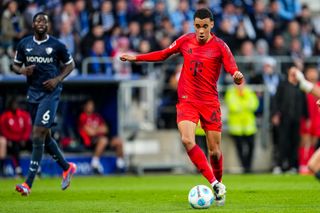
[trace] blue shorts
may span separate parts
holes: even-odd
[[[49,128],[51,128],[53,123],[54,123],[55,118],[59,102],[59,96],[55,95],[54,96],[50,95],[43,97],[43,99],[38,103],[28,103],[29,111],[31,115],[33,126],[39,126]]]

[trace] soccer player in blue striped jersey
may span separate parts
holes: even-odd
[[[16,185],[16,191],[25,196],[30,194],[32,185],[36,174],[40,165],[44,149],[56,160],[63,170],[62,190],[66,189],[70,184],[71,177],[76,171],[76,164],[67,162],[64,157],[56,142],[51,136],[51,127],[54,121],[62,89],[62,82],[66,76],[68,76],[75,67],[74,61],[67,49],[65,45],[52,36],[48,35],[49,21],[48,15],[42,12],[38,12],[33,18],[33,25],[34,35],[22,39],[18,44],[12,68],[15,73],[25,75],[27,78],[28,89],[27,98],[29,110],[32,117],[33,126],[32,137],[33,146],[31,159],[26,180],[24,183]]]

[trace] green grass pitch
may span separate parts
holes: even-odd
[[[197,210],[190,207],[187,200],[188,191],[195,185],[200,184],[204,184],[208,185],[205,180],[201,175],[172,175],[154,174],[156,175],[136,176],[74,177],[71,185],[69,189],[65,191],[61,191],[60,186],[60,178],[45,178],[36,180],[30,197],[23,197],[14,191],[14,185],[22,180],[8,179],[0,179],[0,212],[7,213],[20,213],[24,212],[31,213],[63,212],[74,213],[108,212],[123,213],[152,213],[156,212],[161,213],[167,212],[171,213],[198,212],[277,212],[304,212],[308,213],[313,212],[320,212],[320,182],[311,176],[285,175],[275,176],[262,174],[260,175],[224,175],[224,182],[227,187],[227,198],[226,205],[222,207],[211,206],[208,210]]]

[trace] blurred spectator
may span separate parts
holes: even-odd
[[[58,39],[64,44],[65,44],[68,49],[73,58],[76,59],[80,57],[77,57],[78,49],[78,45],[79,39],[73,31],[73,26],[69,21],[65,21],[61,23],[60,28]]]
[[[23,16],[22,16],[18,10],[18,4],[17,2],[13,0],[9,0],[5,6],[6,9],[4,11],[1,18],[1,35],[0,33],[2,46],[6,49],[11,48],[15,49],[16,44],[26,33]]]
[[[232,2],[228,1],[226,1],[223,5],[223,11],[221,17],[221,21],[226,20],[228,20],[230,24],[230,28],[229,29],[231,34],[234,34],[238,25],[240,20],[239,19],[237,13],[236,15],[236,10],[235,6]],[[219,21],[216,21],[217,26],[221,25]]]
[[[265,18],[263,21],[263,28],[260,32],[260,36],[259,34],[258,37],[267,41],[269,47],[270,45],[271,47],[275,34],[276,30],[275,29],[275,24],[273,20],[269,18]]]
[[[254,91],[243,82],[242,84],[229,86],[226,92],[225,97],[225,102],[228,109],[228,132],[232,137],[234,141],[241,164],[245,173],[250,173],[252,168],[252,159],[253,155],[254,147],[255,134],[257,130],[256,124],[255,111],[257,110],[259,103],[258,99]]]
[[[76,0],[75,5],[75,9],[76,17],[75,24],[74,28],[80,37],[81,38],[82,38],[89,33],[90,30],[89,15],[88,9],[86,7],[86,1],[84,0]]]
[[[285,32],[283,32],[284,41],[285,43],[285,47],[289,49],[291,44],[292,40],[296,39],[300,40],[300,26],[298,22],[296,21],[292,21],[288,23],[287,28]]]
[[[104,42],[105,47],[104,48],[108,56],[110,56],[113,50],[112,46],[111,45],[112,40],[111,37],[109,39],[105,34],[102,25],[96,25],[94,26],[93,26],[90,32],[81,40],[80,45],[81,53],[83,57],[87,57],[92,54],[91,53],[92,47],[95,41],[98,40],[103,40]]]
[[[255,55],[255,47],[252,41],[248,40],[244,42],[243,42],[240,49],[239,56],[244,56],[241,58],[242,59],[237,61],[238,67],[243,73],[246,79],[250,82],[250,78],[252,78],[255,74],[255,64],[253,61],[253,59]]]
[[[142,37],[144,40],[148,40],[150,44],[152,50],[158,49],[158,47],[156,39],[154,35],[154,23],[151,21],[146,21],[142,26]]]
[[[112,75],[112,67],[111,62],[105,61],[107,60],[102,58],[104,57],[108,57],[108,56],[105,50],[105,44],[103,40],[102,39],[98,39],[94,41],[94,42],[89,55],[91,58],[92,59],[89,65],[88,73],[91,74],[101,74],[106,75],[111,77]]]
[[[22,177],[22,170],[20,164],[20,149],[26,149],[31,150],[31,143],[30,139],[32,128],[31,118],[30,114],[26,111],[19,107],[16,98],[13,98],[8,101],[7,109],[4,112],[0,117],[0,132],[7,141],[7,145],[8,153],[12,155],[13,159],[13,164],[15,171],[15,175]]]
[[[287,56],[289,54],[288,50],[285,46],[285,44],[284,37],[280,34],[278,34],[274,36],[273,42],[271,46],[270,53],[270,55],[277,56]]]
[[[220,24],[219,27],[216,32],[216,35],[222,39],[229,47],[232,50],[236,49],[237,45],[235,38],[235,34],[234,34],[231,22],[229,19],[223,19]]]
[[[151,0],[146,0],[142,3],[141,7],[141,11],[135,15],[135,17],[133,19],[142,25],[143,25],[147,22],[152,22],[154,26],[155,22],[154,4]]]
[[[2,75],[6,75],[15,74],[11,72],[10,67],[10,62],[11,64],[9,56],[7,55],[4,48],[0,46],[0,76]]]
[[[316,104],[318,98],[310,93],[306,94],[308,107],[309,119],[302,119],[301,124],[300,132],[301,138],[299,149],[299,173],[304,174],[309,173],[308,166],[307,168],[307,163],[314,152],[316,144],[320,137],[320,112],[318,107]],[[307,67],[304,72],[306,80],[307,80],[316,85],[320,85],[319,78],[319,73],[316,67]]]
[[[257,73],[261,72],[263,65],[263,63],[264,59],[269,57],[269,47],[267,41],[263,39],[258,39],[256,42],[255,47],[256,51],[256,55],[254,55],[260,59],[256,61],[255,66],[255,72],[253,76],[253,77],[258,74]]]
[[[116,23],[116,21],[113,12],[113,6],[111,0],[104,0],[101,5],[101,6],[100,10],[97,10],[92,14],[91,19],[91,26],[100,25],[102,26],[105,33],[110,33],[110,32]]]
[[[285,28],[285,22],[281,17],[279,11],[279,2],[277,0],[274,0],[270,1],[268,16],[270,18],[273,20],[274,24],[275,33],[281,33]]]
[[[130,45],[130,48],[134,50],[135,51],[137,51],[139,48],[140,43],[142,39],[141,35],[141,31],[139,23],[136,21],[131,21],[129,24],[128,33],[127,37],[128,37]]]
[[[279,4],[279,14],[282,19],[286,21],[291,21],[295,19],[296,17],[300,15],[301,11],[301,7],[300,0],[277,0]]]
[[[92,169],[95,174],[103,174],[103,168],[101,164],[100,159],[104,152],[106,147],[109,147],[115,150],[117,156],[117,160],[116,162],[117,168],[123,170],[125,167],[125,162],[123,156],[123,143],[121,138],[115,136],[115,137],[110,138],[109,129],[105,122],[105,121],[99,113],[95,112],[95,105],[94,100],[90,99],[85,102],[83,108],[83,112],[79,115],[78,126],[79,133],[84,144],[87,149],[93,150],[93,155],[91,163]]]
[[[298,165],[298,147],[300,139],[299,131],[300,127],[300,121],[302,117],[308,118],[308,114],[305,94],[299,89],[297,81],[295,77],[294,69],[289,68],[286,81],[281,82],[278,87],[272,107],[272,121],[273,125],[278,126],[281,131],[279,131],[279,151],[280,153],[279,160],[276,165],[273,169],[273,174],[279,174],[287,170],[291,173],[297,173]]]
[[[183,21],[188,21],[190,25],[191,26],[192,26],[193,22],[193,12],[190,8],[187,0],[179,0],[178,8],[172,13],[171,12],[170,20],[174,27],[177,32],[181,32],[182,28],[181,29]],[[189,29],[193,29],[193,27],[189,27],[191,28]]]
[[[257,35],[258,35],[258,38],[261,38],[263,33],[264,26],[264,22],[267,17],[267,11],[265,6],[265,2],[262,0],[256,0],[254,3],[254,11],[250,16],[251,21],[253,25]]]
[[[157,30],[161,30],[161,23],[163,18],[168,17],[169,17],[168,8],[166,6],[165,0],[157,0],[155,6],[154,16],[155,26]]]
[[[171,39],[175,39],[177,37],[178,33],[173,26],[172,23],[168,17],[164,17],[161,21],[161,30],[159,30],[158,29],[157,34],[165,34],[171,37]]]
[[[128,5],[126,0],[117,0],[115,4],[115,17],[117,25],[121,27],[124,31],[125,30],[128,28],[128,24],[130,20],[130,15],[128,11]]]
[[[265,92],[267,92],[269,97],[270,97],[270,101],[269,106],[272,106],[274,101],[276,92],[279,84],[282,79],[282,76],[280,70],[276,70],[277,66],[276,65],[276,60],[271,57],[268,57],[264,58],[263,63],[262,72],[258,73],[258,75],[253,79],[252,79],[251,83],[256,84],[261,84],[265,86],[266,90]],[[272,159],[272,163],[273,167],[275,167],[277,163],[278,161],[279,163],[279,132],[281,131],[278,126],[279,125],[274,125],[271,121],[271,129],[273,148]],[[264,104],[264,94],[258,92],[259,104],[260,102],[258,111],[262,112],[262,108]]]
[[[32,24],[33,16],[37,13],[41,11],[36,0],[28,0],[28,3],[25,10],[24,9],[23,16],[24,22],[25,24],[26,34],[33,34]]]
[[[312,33],[312,27],[310,24],[306,23],[305,23],[301,25],[301,45],[303,57],[307,58],[312,56],[315,39],[315,37]]]
[[[135,53],[131,50],[130,49],[129,42],[128,38],[124,37],[120,37],[122,38],[119,38],[117,47],[114,51],[113,62],[113,66],[116,78],[124,79],[128,79],[132,77],[132,68],[130,63],[128,62],[121,62],[119,58],[120,58],[121,55],[126,54],[131,54]]]

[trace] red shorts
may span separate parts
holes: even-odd
[[[186,120],[191,121],[197,124],[200,118],[201,125],[204,130],[207,131],[211,130],[212,131],[216,131],[221,132],[222,128],[221,116],[220,105],[219,103],[211,104],[196,103],[184,102],[180,102],[176,105],[177,113],[177,123],[182,122],[180,121]]]

